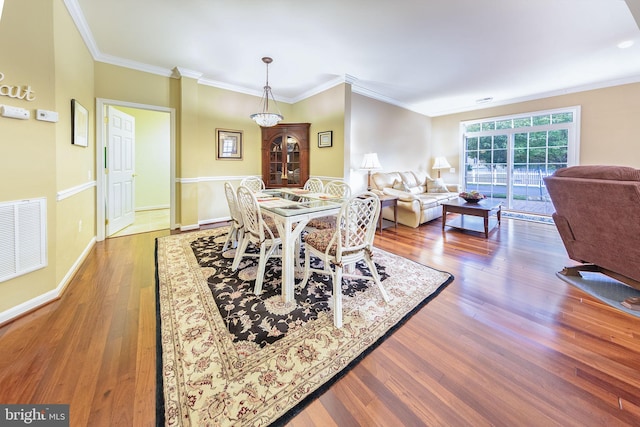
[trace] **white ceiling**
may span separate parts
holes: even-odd
[[[201,82],[259,96],[265,81],[265,66],[260,60],[265,55],[275,59],[269,68],[269,78],[274,94],[279,101],[294,102],[345,80],[353,84],[354,91],[432,116],[616,84],[640,81],[640,30],[629,8],[637,9],[639,0],[320,0],[64,0],[96,60],[167,75],[177,66],[184,75],[199,77]],[[636,41],[632,48],[620,49],[616,44],[626,40]],[[494,99],[486,104],[478,104],[476,100],[489,97]]]

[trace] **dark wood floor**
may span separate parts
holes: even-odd
[[[401,227],[376,236],[376,246],[455,275],[455,281],[373,352],[290,422],[292,426],[441,426],[522,426],[597,426],[640,425],[640,319],[608,307],[557,279],[554,273],[570,263],[554,226],[508,219],[485,240],[481,235],[449,229],[443,234],[439,219],[417,229]],[[154,251],[155,237],[170,234],[166,231],[111,239],[97,244],[61,299],[0,329],[0,403],[71,403],[71,426],[149,426],[155,423],[155,303]]]

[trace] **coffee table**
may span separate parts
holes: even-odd
[[[476,203],[468,203],[463,199],[460,198],[442,203],[443,212],[442,217],[442,229],[445,230],[445,226],[448,226],[471,231],[484,232],[486,238],[488,238],[489,230],[500,225],[501,219],[501,202],[490,201],[486,199]],[[448,223],[447,222],[447,213],[457,213],[461,215]]]

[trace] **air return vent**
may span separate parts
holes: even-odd
[[[0,282],[16,277],[46,266],[47,262],[46,239],[46,198],[34,199],[0,203]]]

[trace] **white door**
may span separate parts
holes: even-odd
[[[111,235],[127,226],[132,224],[135,218],[135,188],[134,184],[135,172],[135,118],[110,106],[107,106],[107,152],[105,169],[107,181],[107,236]]]

